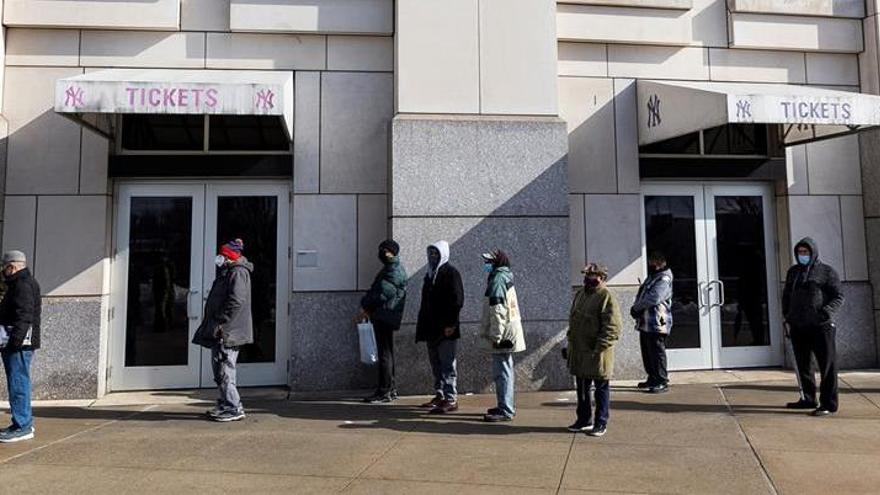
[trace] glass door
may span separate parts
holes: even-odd
[[[770,191],[762,185],[658,185],[645,186],[643,199],[646,254],[654,251],[663,252],[674,275],[673,330],[667,342],[671,370],[778,365],[782,358],[781,331],[779,320],[777,269],[773,252],[773,223]]]
[[[203,293],[206,297],[218,272],[213,261],[221,244],[232,239],[242,239],[245,247],[244,254],[255,267],[251,275],[252,311],[255,343],[244,346],[239,357],[239,384],[245,386],[270,385],[287,383],[287,350],[288,314],[287,302],[288,292],[287,278],[288,202],[289,186],[281,184],[208,184],[206,192],[206,221]],[[203,366],[202,386],[213,386],[211,366]],[[210,363],[210,351],[204,350],[203,362]]]
[[[710,326],[709,304],[706,299],[709,278],[705,229],[706,220],[702,186],[645,186],[643,203],[645,228],[645,255],[658,251],[666,257],[668,267],[673,271],[673,329],[667,341],[668,355],[670,369],[703,369],[712,367],[712,340],[708,330]]]
[[[774,254],[774,227],[772,215],[772,195],[765,186],[752,186],[710,185],[705,188],[707,217],[711,219],[707,230],[712,261],[709,266],[713,289],[710,303],[715,346],[713,359],[717,367],[743,367],[781,364],[782,348],[781,323],[776,260]]]
[[[198,387],[200,383],[201,351],[190,343],[201,317],[201,307],[204,201],[204,187],[192,185],[128,185],[120,187],[119,193],[113,300],[111,312],[111,352],[109,383],[111,390]]]
[[[203,317],[204,305],[217,272],[213,262],[221,243],[240,237],[245,243],[245,255],[255,268],[251,275],[252,312],[255,342],[243,348],[239,358],[238,384],[246,386],[287,384],[288,284],[288,185],[280,183],[216,183],[164,184],[121,184],[118,193],[116,252],[113,271],[109,386],[111,390],[213,387],[210,352],[192,344],[191,340]]]

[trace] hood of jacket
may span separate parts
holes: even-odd
[[[243,267],[251,273],[254,271],[254,265],[248,261],[246,257],[242,256],[231,263],[228,264],[224,267],[227,269],[232,269],[236,267]]]
[[[513,285],[514,274],[509,267],[497,267],[489,274],[486,293],[485,296],[491,299],[495,298],[499,298],[503,301],[509,286]]]
[[[795,245],[793,250],[794,254],[795,260],[797,260],[797,250],[801,247],[805,247],[809,249],[811,253],[810,265],[812,265],[818,260],[819,256],[819,250],[817,245],[815,241],[810,237],[804,237]]]
[[[448,242],[444,240],[440,240],[430,245],[429,248],[432,247],[438,250],[440,254],[440,260],[436,268],[435,267],[432,271],[430,265],[428,266],[428,270],[431,276],[432,280],[436,280],[437,273],[442,266],[448,263],[450,256],[450,248]]]

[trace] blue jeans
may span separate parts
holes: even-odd
[[[493,361],[493,374],[495,386],[498,410],[499,408],[502,414],[512,418],[515,414],[515,404],[514,399],[515,381],[513,353],[495,353],[492,355]]]
[[[457,339],[441,339],[438,343],[434,344],[428,343],[427,347],[434,380],[435,395],[440,396],[449,402],[455,402],[457,399],[457,382],[456,359]]]
[[[34,350],[2,350],[1,354],[7,380],[7,387],[12,419],[12,427],[16,429],[30,429],[33,425],[33,420],[31,404],[31,388],[30,369]]]
[[[591,420],[592,406],[590,395],[590,390],[591,384],[595,384],[595,400],[596,404],[594,425],[607,425],[609,419],[610,393],[610,384],[609,380],[579,378],[576,378],[578,404],[577,405],[577,421],[583,423],[587,423]]]

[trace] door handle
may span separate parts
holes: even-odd
[[[201,311],[194,312],[192,306],[193,296],[197,296],[199,294],[199,290],[193,289],[188,292],[187,301],[187,308],[188,318],[191,320],[199,320]],[[200,299],[196,298],[197,302]]]
[[[724,283],[720,280],[713,280],[709,282],[709,286],[717,286],[719,295],[718,298],[718,302],[712,303],[710,300],[710,309],[716,307],[723,307],[725,304],[725,290]]]
[[[707,289],[710,283],[704,282],[698,282],[698,306],[700,310],[704,309],[707,305],[704,301],[704,297],[708,296]]]

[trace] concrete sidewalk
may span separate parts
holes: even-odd
[[[3,493],[439,493],[474,494],[561,493],[726,493],[733,494],[880,493],[880,372],[842,373],[840,414],[824,419],[786,410],[783,403],[796,398],[795,378],[784,371],[677,374],[671,393],[660,395],[641,394],[628,383],[615,384],[609,433],[598,439],[564,431],[575,415],[573,392],[519,393],[517,420],[504,424],[482,424],[481,413],[494,402],[491,396],[462,396],[460,412],[436,418],[415,407],[424,397],[405,398],[390,405],[366,405],[353,400],[291,401],[278,391],[249,391],[246,396],[247,420],[222,425],[202,419],[210,392],[112,395],[91,405],[57,403],[36,405],[37,438],[30,442],[0,446],[0,486]]]

